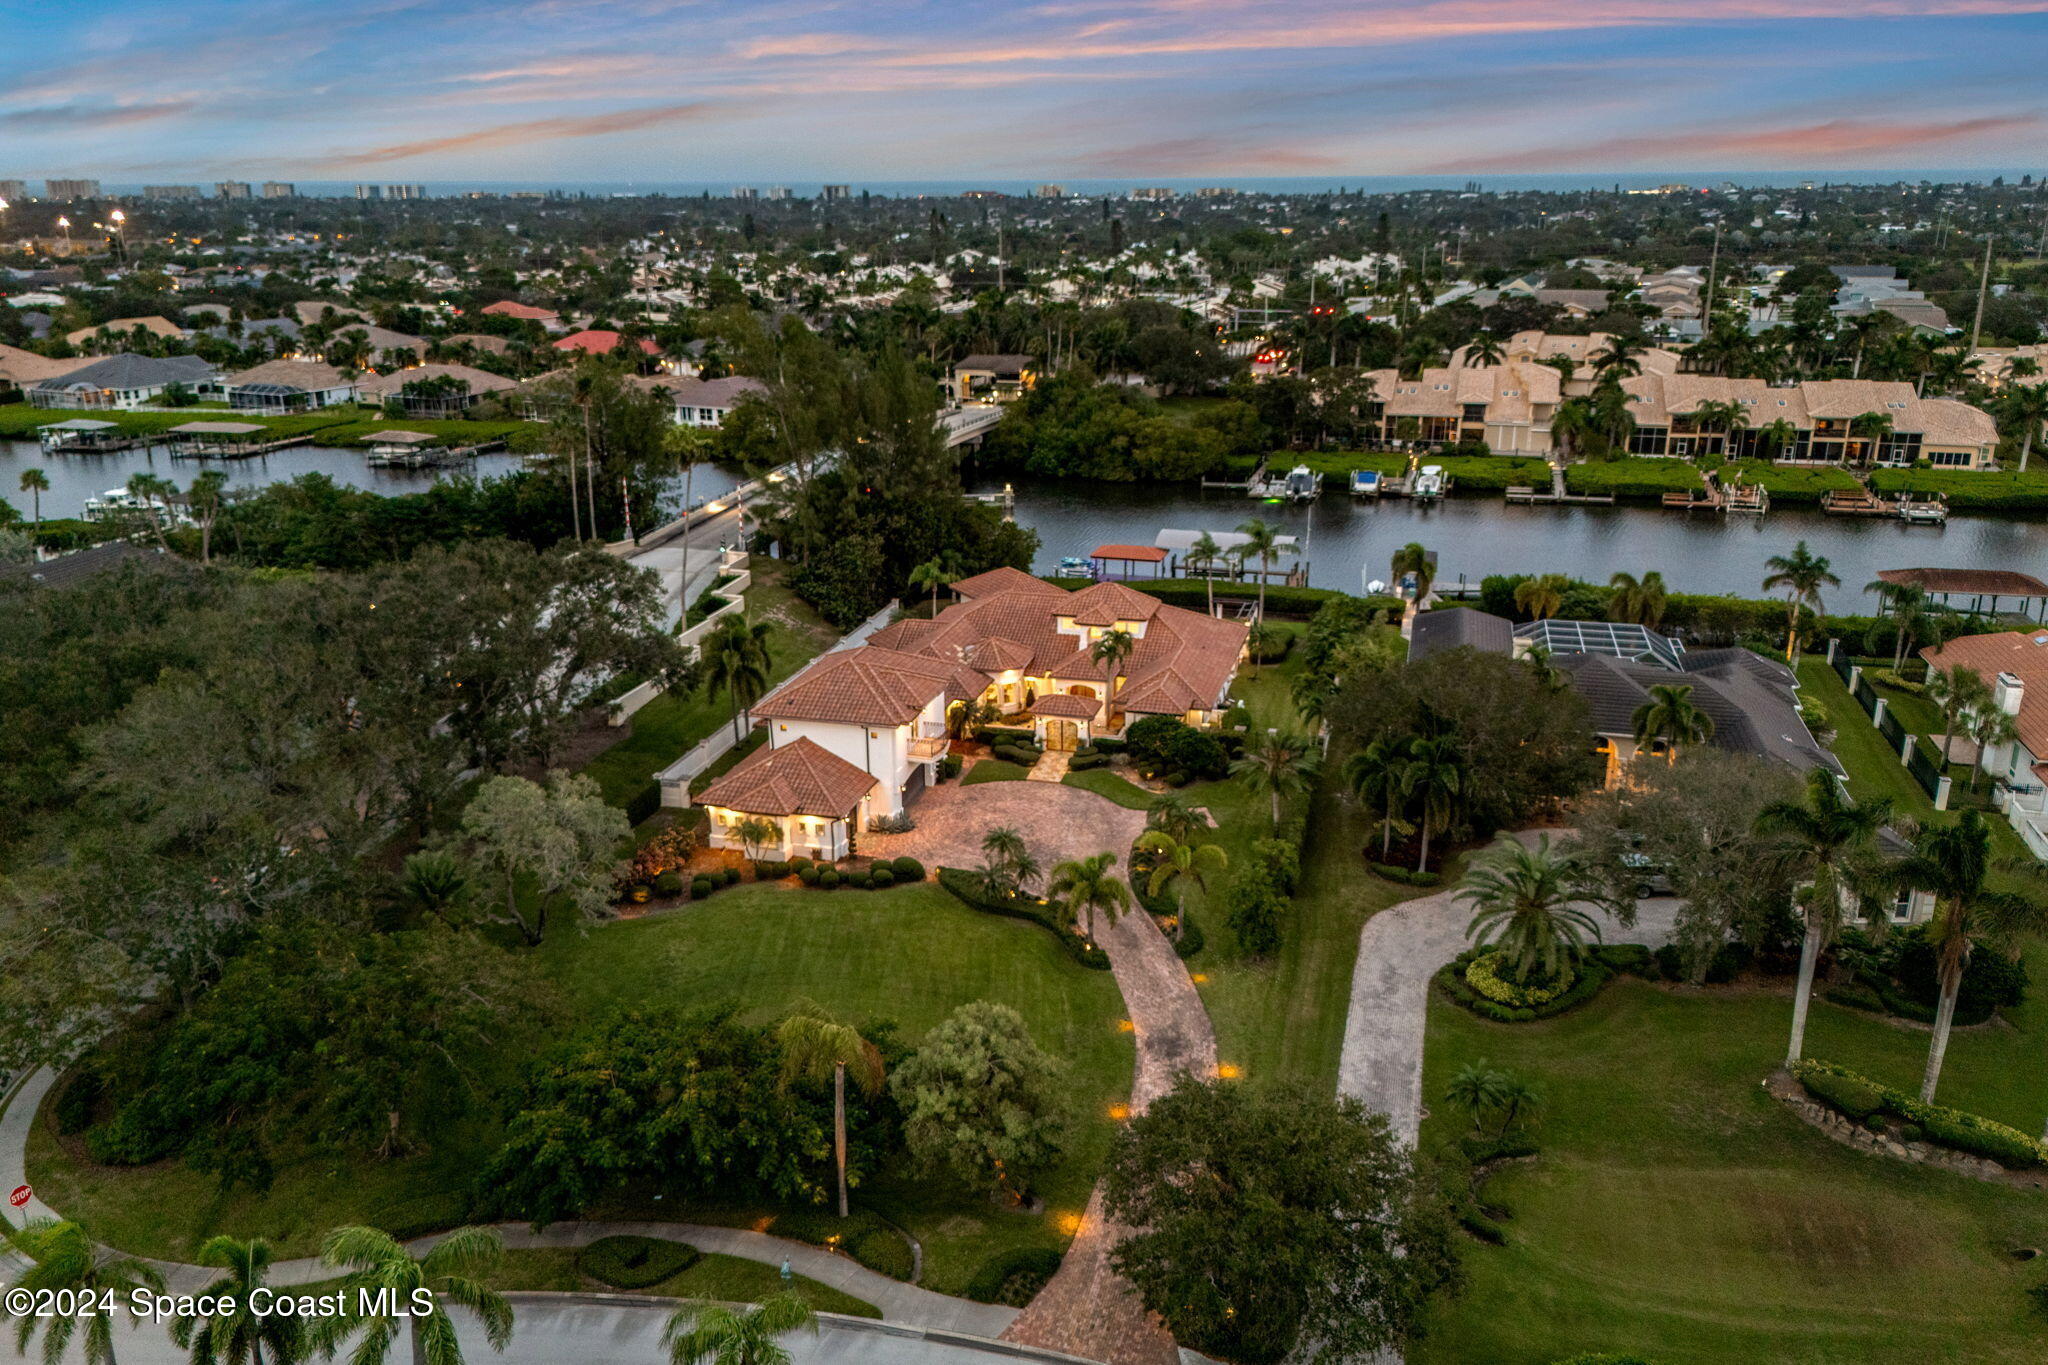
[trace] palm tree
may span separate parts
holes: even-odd
[[[1209,825],[1206,817],[1198,813],[1181,793],[1170,791],[1156,796],[1147,808],[1147,828],[1164,834],[1178,842],[1189,842]]]
[[[1255,794],[1264,794],[1270,797],[1272,827],[1276,835],[1279,829],[1282,798],[1304,790],[1320,756],[1313,742],[1302,735],[1269,731],[1252,742],[1241,756],[1230,763],[1229,772]]]
[[[572,380],[572,401],[582,414],[584,475],[588,500],[589,535],[593,540],[599,537],[595,508],[594,490],[596,463],[592,416],[596,395],[596,374],[587,366]],[[571,475],[571,498],[573,506],[577,496],[575,467],[572,456]]]
[[[1654,630],[1660,625],[1667,606],[1668,592],[1660,572],[1653,570],[1645,573],[1640,580],[1625,571],[1612,574],[1609,585],[1615,590],[1609,600],[1608,615],[1614,620],[1639,624]]]
[[[832,1076],[834,1092],[834,1148],[840,1218],[848,1217],[845,1085],[849,1069],[866,1094],[879,1093],[885,1076],[880,1050],[852,1027],[837,1022],[819,1006],[802,1000],[776,1030],[776,1040],[783,1053],[782,1081],[785,1086],[797,1078]]]
[[[1723,437],[1723,454],[1728,453],[1727,447],[1732,443],[1733,433],[1746,424],[1747,412],[1739,403],[1709,399],[1699,402],[1691,414],[1693,425],[1701,433],[1719,432]]]
[[[1606,347],[1589,358],[1596,372],[1601,378],[1621,379],[1640,375],[1641,367],[1635,356],[1644,349],[1642,342],[1635,338],[1616,334],[1611,336]]]
[[[1096,639],[1090,648],[1090,658],[1105,669],[1105,688],[1103,706],[1103,724],[1108,727],[1112,715],[1116,681],[1121,666],[1135,650],[1136,637],[1123,628],[1114,628],[1105,632]]]
[[[1514,592],[1514,604],[1518,610],[1536,620],[1543,620],[1555,615],[1562,608],[1564,594],[1571,584],[1566,576],[1555,573],[1526,578],[1516,585]]]
[[[1794,448],[1797,440],[1798,428],[1788,420],[1780,417],[1758,429],[1757,447],[1760,453],[1767,453],[1767,458],[1776,459],[1783,452]]]
[[[2018,427],[2022,443],[2018,471],[2026,473],[2033,442],[2041,431],[2044,422],[2048,422],[2048,384],[2020,385],[2014,384],[2006,393],[2004,407],[2008,425]],[[23,476],[26,489],[28,473]]]
[[[1917,638],[1926,621],[1929,599],[1925,589],[1916,584],[1894,584],[1878,578],[1865,586],[1865,591],[1879,594],[1881,612],[1893,616],[1896,626],[1895,639],[1894,670],[1902,666],[1909,639]]]
[[[201,1290],[200,1295],[234,1302],[234,1311],[207,1317],[180,1317],[171,1326],[171,1337],[178,1347],[189,1350],[192,1365],[266,1365],[266,1352],[270,1365],[290,1365],[301,1357],[305,1320],[293,1314],[275,1311],[258,1312],[254,1302],[258,1290],[263,1288],[273,1259],[269,1244],[259,1239],[244,1241],[218,1234],[200,1247],[198,1263],[222,1267],[227,1272]]]
[[[1130,894],[1128,887],[1110,872],[1117,859],[1114,852],[1102,852],[1086,858],[1063,862],[1055,867],[1048,888],[1050,894],[1064,902],[1071,912],[1086,912],[1086,935],[1091,944],[1095,938],[1095,915],[1099,909],[1112,926],[1129,906]]]
[[[1574,396],[1565,399],[1556,406],[1552,423],[1552,436],[1560,450],[1568,457],[1579,452],[1596,430],[1593,407],[1588,397]]]
[[[1823,609],[1821,590],[1824,586],[1840,587],[1840,579],[1830,572],[1830,562],[1826,557],[1813,555],[1802,538],[1790,556],[1770,556],[1765,565],[1772,571],[1761,583],[1766,592],[1781,587],[1786,588],[1788,608],[1788,633],[1787,658],[1796,664],[1799,644],[1798,622],[1801,606],[1808,606],[1819,617]]]
[[[699,651],[703,666],[700,685],[708,696],[724,690],[733,701],[735,738],[743,737],[747,709],[767,691],[772,664],[767,642],[771,627],[766,621],[749,626],[738,615],[725,617],[700,644]]]
[[[1878,798],[1862,804],[1851,803],[1833,774],[1817,768],[1808,775],[1806,800],[1772,802],[1760,811],[1755,822],[1758,832],[1776,838],[1780,855],[1792,864],[1805,889],[1800,901],[1804,919],[1804,933],[1786,1065],[1800,1061],[1817,957],[1838,928],[1846,900],[1872,892],[1877,884],[1876,839],[1892,815],[1890,801]]]
[[[1975,712],[1969,721],[1967,733],[1979,750],[1977,764],[1973,767],[1969,785],[1971,791],[1975,791],[1987,767],[1985,756],[1988,750],[2013,743],[2019,738],[2016,717],[1995,706],[1984,706]]]
[[[1263,621],[1266,596],[1267,578],[1272,560],[1278,552],[1277,542],[1284,530],[1280,526],[1255,518],[1240,524],[1236,532],[1246,538],[1233,548],[1232,553],[1241,561],[1256,555],[1261,563],[1262,575],[1260,581],[1257,614],[1256,619]]]
[[[31,1262],[10,1283],[9,1289],[63,1292],[95,1297],[110,1295],[121,1300],[138,1287],[160,1292],[165,1288],[162,1274],[150,1263],[97,1247],[78,1224],[44,1217],[30,1220],[17,1230],[0,1219],[0,1230],[14,1249]],[[84,1322],[83,1358],[86,1365],[117,1365],[112,1329],[115,1313],[93,1313],[73,1315],[57,1314],[44,1318],[25,1312],[18,1317],[15,1334],[18,1353],[24,1354],[38,1327],[44,1328],[43,1359],[49,1365],[62,1360],[80,1323]]]
[[[1474,368],[1487,368],[1500,364],[1504,357],[1504,345],[1497,336],[1482,332],[1467,345],[1465,358],[1468,366]]]
[[[1556,982],[1574,970],[1587,951],[1588,941],[1599,942],[1599,927],[1590,914],[1571,905],[1579,868],[1572,856],[1553,851],[1548,835],[1543,835],[1534,849],[1517,842],[1481,856],[1467,873],[1456,900],[1471,902],[1475,910],[1465,935],[1477,946],[1496,945],[1509,974],[1518,982]]]
[[[1463,762],[1451,740],[1445,737],[1431,739],[1418,737],[1410,742],[1403,777],[1403,800],[1419,807],[1421,840],[1417,871],[1426,871],[1431,833],[1447,828],[1462,790]]]
[[[1185,843],[1159,830],[1147,830],[1138,841],[1137,848],[1155,855],[1147,886],[1147,895],[1158,896],[1172,883],[1191,883],[1206,895],[1211,875],[1222,871],[1229,865],[1225,849],[1213,843]],[[1186,916],[1184,910],[1176,918],[1174,938],[1177,942],[1182,938]]]
[[[735,825],[732,832],[740,838],[747,857],[751,860],[761,861],[763,849],[772,842],[780,845],[782,830],[776,823],[764,817],[751,816]]]
[[[1425,547],[1420,542],[1410,542],[1394,552],[1390,560],[1390,573],[1397,586],[1403,577],[1410,574],[1414,575],[1417,585],[1415,601],[1419,604],[1427,598],[1433,581],[1434,563]]]
[[[126,491],[145,505],[148,524],[158,543],[160,550],[169,553],[165,530],[170,499],[176,494],[176,486],[161,476],[150,473],[138,473],[130,477]]]
[[[1924,829],[1914,849],[1899,866],[1899,878],[1906,886],[1935,893],[1935,915],[1924,930],[1935,955],[1939,995],[1932,1037],[1919,1097],[1924,1103],[1934,1102],[1962,976],[1972,953],[1979,945],[2009,951],[2048,929],[2048,908],[2017,894],[1992,889],[1986,884],[1991,865],[1990,831],[1979,811],[1966,808],[1955,823]]]
[[[1862,463],[1869,464],[1874,462],[1880,451],[1882,442],[1893,433],[1894,427],[1893,419],[1886,413],[1872,411],[1863,413],[1851,419],[1850,428],[1852,434],[1860,436],[1865,443]]]
[[[692,1304],[678,1309],[668,1320],[662,1335],[673,1365],[789,1365],[793,1357],[775,1339],[798,1329],[816,1334],[816,1315],[806,1301],[788,1292],[768,1298],[755,1308],[745,1309],[715,1304]]]
[[[39,468],[30,468],[22,471],[19,482],[19,490],[32,496],[33,516],[33,526],[32,535],[35,543],[40,544],[40,495],[50,489],[50,483],[44,471]]]
[[[1214,616],[1213,563],[1222,553],[1221,548],[1212,535],[1205,529],[1189,547],[1187,553],[1187,562],[1191,564],[1198,560],[1202,563],[1207,595],[1208,615]]]
[[[1952,741],[1963,715],[1989,707],[1991,690],[1976,670],[1960,665],[1945,670],[1931,670],[1925,686],[1925,695],[1941,712],[1944,722],[1944,733],[1941,749],[1944,772],[1951,763]]]
[[[1713,719],[1692,702],[1693,686],[1684,684],[1654,684],[1649,690],[1649,700],[1640,705],[1632,715],[1632,726],[1639,753],[1649,751],[1656,740],[1661,739],[1667,743],[1667,761],[1673,765],[1679,745],[1705,741],[1713,736],[1715,727]]]
[[[980,842],[984,857],[981,878],[985,891],[999,899],[1006,899],[1025,891],[1042,876],[1042,870],[1019,832],[1012,827],[1000,826],[989,830]]]
[[[912,568],[909,578],[910,586],[919,590],[930,588],[933,618],[938,614],[937,599],[939,589],[949,583],[953,576],[949,565],[941,558],[934,558]]]
[[[1383,738],[1373,741],[1346,758],[1342,773],[1345,783],[1361,800],[1379,809],[1383,815],[1382,862],[1390,856],[1391,828],[1406,791],[1406,769],[1408,760],[1406,751],[1392,740]]]
[[[1461,1068],[1445,1087],[1445,1102],[1471,1114],[1475,1133],[1482,1131],[1482,1117],[1487,1112],[1503,1106],[1509,1079],[1506,1073],[1493,1069],[1488,1060],[1482,1058]]]
[[[503,1258],[502,1238],[494,1229],[472,1226],[458,1229],[439,1239],[424,1256],[416,1257],[385,1231],[363,1226],[346,1226],[329,1232],[320,1252],[326,1265],[347,1271],[338,1281],[348,1311],[338,1317],[315,1319],[312,1344],[331,1355],[344,1339],[360,1329],[364,1334],[350,1354],[350,1365],[384,1365],[401,1331],[409,1335],[413,1365],[462,1365],[464,1357],[445,1303],[466,1307],[479,1316],[492,1349],[502,1351],[512,1338],[515,1312],[505,1297],[476,1278],[496,1268]],[[432,1305],[424,1312],[416,1311],[421,1303]]]

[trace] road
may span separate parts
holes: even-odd
[[[662,582],[664,622],[672,626],[681,620],[688,603],[712,580],[721,547],[740,544],[742,509],[734,506],[692,525],[687,533],[680,534],[662,543],[631,550],[624,556],[631,564],[654,571]]]

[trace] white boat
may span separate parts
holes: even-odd
[[[1945,523],[1948,513],[1945,502],[1938,500],[1918,502],[1903,499],[1899,508],[1899,516],[1908,523],[1941,525]]]
[[[148,510],[148,502],[131,494],[126,488],[114,488],[85,501],[82,515],[84,520],[94,522],[133,515]]]
[[[1060,560],[1058,573],[1059,577],[1093,577],[1093,565],[1091,560],[1077,556],[1066,556]]]
[[[1425,465],[1415,474],[1411,494],[1414,499],[1424,501],[1433,501],[1441,498],[1447,490],[1448,480],[1441,465]]]
[[[1305,465],[1296,465],[1285,477],[1282,494],[1288,501],[1299,502],[1310,501],[1317,497],[1320,491],[1321,476]]]
[[[1381,474],[1377,470],[1362,469],[1350,471],[1350,490],[1353,496],[1378,497],[1382,491],[1383,482]]]

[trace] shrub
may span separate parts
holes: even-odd
[[[1475,1209],[1467,1208],[1457,1214],[1459,1225],[1472,1236],[1491,1245],[1505,1245],[1507,1241],[1507,1231],[1483,1213]]]
[[[157,1106],[126,1104],[107,1122],[91,1128],[85,1135],[86,1146],[93,1160],[103,1165],[137,1166],[150,1164],[174,1153],[180,1146],[179,1139],[160,1125]]]
[[[790,860],[790,866],[792,871],[800,874],[804,868],[815,865],[815,859],[800,855]]]
[[[1879,1112],[1884,1106],[1884,1087],[1852,1073],[1832,1068],[1804,1067],[1804,1063],[1795,1065],[1794,1070],[1804,1088],[1818,1101],[1854,1120],[1864,1120]]]
[[[1282,937],[1282,918],[1290,904],[1268,877],[1255,867],[1246,867],[1233,878],[1225,894],[1225,904],[1227,920],[1240,948],[1254,957],[1266,957],[1279,947]]]
[[[874,889],[885,889],[895,884],[895,876],[892,870],[886,865],[877,864],[870,870],[869,879]]]
[[[1653,954],[1660,971],[1667,980],[1682,981],[1689,979],[1682,949],[1676,943],[1668,943],[1659,947]]]
[[[1923,1103],[1918,1099],[1825,1061],[1806,1059],[1792,1065],[1793,1074],[1812,1097],[1851,1118],[1861,1120],[1881,1114],[1919,1128],[1928,1142],[1985,1158],[2018,1170],[2048,1164],[2048,1145],[2014,1128],[1953,1108]]]
[[[59,1135],[72,1136],[85,1131],[92,1125],[105,1089],[104,1080],[96,1070],[84,1069],[72,1073],[59,1093],[53,1110]]]
[[[654,880],[654,889],[657,894],[667,897],[679,895],[683,891],[684,883],[681,874],[674,871],[660,873]]]
[[[1181,921],[1179,938],[1171,940],[1177,956],[1183,960],[1194,958],[1206,945],[1206,938],[1200,926],[1183,907],[1178,913]]]
[[[1084,771],[1105,766],[1108,761],[1107,757],[1099,753],[1087,754],[1077,753],[1070,759],[1069,766],[1070,771]]]
[[[1492,949],[1468,949],[1436,974],[1432,981],[1442,994],[1474,1014],[1498,1022],[1528,1022],[1563,1014],[1584,1004],[1598,994],[1612,978],[1611,970],[1595,956],[1583,962],[1577,977],[1569,987],[1554,998],[1533,1006],[1522,1006],[1495,1000],[1480,992],[1467,978],[1467,970],[1475,959],[1493,953]]]
[[[1190,775],[1184,771],[1177,770],[1166,773],[1164,780],[1169,786],[1177,789],[1187,786],[1190,780]]]
[[[778,880],[791,874],[789,862],[776,860],[764,860],[755,862],[754,869],[758,880]]]
[[[911,1248],[901,1233],[888,1226],[878,1225],[852,1235],[844,1244],[848,1253],[861,1265],[900,1281],[909,1281],[914,1273],[914,1260]]]
[[[1252,844],[1251,860],[1283,895],[1293,895],[1297,889],[1299,878],[1299,844],[1297,840],[1284,837],[1258,839]]]
[[[819,887],[823,872],[831,869],[821,869],[816,863],[808,863],[799,869],[798,876],[803,884],[810,887]]]
[[[1738,942],[1721,944],[1710,960],[1704,978],[1708,984],[1725,984],[1732,981],[1744,969],[1749,966],[1754,954],[1748,945]]]
[[[1063,1258],[1060,1253],[1046,1248],[1034,1247],[1009,1250],[993,1256],[978,1269],[965,1288],[966,1298],[985,1303],[999,1303],[1021,1307],[1037,1293],[1058,1269]]]
[[[1465,969],[1465,980],[1482,995],[1500,1004],[1531,1009],[1547,1004],[1563,996],[1577,980],[1575,974],[1541,986],[1518,985],[1500,975],[1502,964],[1500,952],[1484,953],[1472,959]]]
[[[714,885],[712,879],[706,876],[698,876],[691,881],[691,896],[693,900],[701,900],[711,895],[714,889]]]
[[[1091,748],[1104,755],[1112,756],[1124,753],[1127,746],[1124,738],[1120,737],[1098,736],[1091,743]]]
[[[1655,958],[1646,946],[1633,944],[1603,945],[1594,951],[1594,956],[1611,971],[1656,980],[1662,974]]]
[[[1029,921],[1047,929],[1074,960],[1090,969],[1107,970],[1110,964],[1107,954],[1099,947],[1087,946],[1080,937],[1061,926],[1053,916],[1049,907],[1028,896],[1002,898],[989,896],[976,873],[941,866],[936,873],[939,885],[971,908],[984,912]]]
[[[1588,1353],[1574,1356],[1554,1363],[1554,1365],[1652,1365],[1640,1356],[1597,1353]]]
[[[906,855],[895,858],[891,865],[896,880],[903,882],[915,882],[925,880],[926,870],[918,859]]]
[[[960,755],[948,753],[941,762],[941,780],[950,780],[958,777],[962,771],[964,760]]]
[[[638,1236],[610,1236],[592,1242],[577,1253],[576,1261],[579,1271],[614,1288],[633,1290],[651,1287],[687,1269],[700,1259],[700,1253],[688,1244],[667,1239]]]
[[[974,729],[973,736],[976,741],[992,745],[1021,742],[1028,744],[1035,743],[1035,730],[1030,727],[981,726]]]
[[[626,802],[624,808],[629,823],[637,826],[657,813],[661,808],[661,789],[658,781],[651,780],[635,791]]]
[[[1374,861],[1369,864],[1374,874],[1386,880],[1418,887],[1433,887],[1441,884],[1441,873],[1429,872],[1419,872],[1413,869]]]
[[[832,890],[838,887],[843,879],[841,874],[836,868],[827,868],[820,874],[817,884],[821,889]]]
[[[1909,1123],[1902,1126],[1898,1133],[1899,1141],[1907,1143],[1915,1143],[1923,1141],[1925,1137],[1925,1130],[1918,1125]]]
[[[900,834],[912,832],[916,827],[914,818],[907,811],[897,815],[873,817],[869,822],[869,829],[874,832],[888,834]]]
[[[1026,767],[1033,766],[1042,755],[1042,751],[1032,746],[1006,744],[995,746],[992,751],[995,757]]]

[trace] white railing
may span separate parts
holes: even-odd
[[[725,617],[744,610],[744,593],[753,585],[748,554],[742,550],[727,550],[720,559],[721,572],[736,572],[736,576],[729,582],[712,590],[713,596],[725,599],[725,604],[707,616],[705,620],[678,635],[679,643],[694,654],[701,642]],[[654,680],[641,684],[613,702],[608,710],[607,723],[614,728],[622,726],[639,710],[661,693],[661,685]],[[682,604],[682,611],[687,614],[688,604]]]

